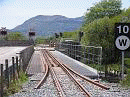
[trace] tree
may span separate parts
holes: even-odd
[[[117,15],[121,13],[121,4],[122,6],[121,0],[101,0],[103,1],[99,2],[89,9],[87,10],[89,10],[88,14],[87,12],[85,16],[86,22],[87,23],[89,23],[95,20],[96,19],[102,18],[106,16],[110,17],[110,18]]]
[[[43,44],[47,41],[46,40],[43,36],[38,36],[40,37],[36,37],[35,43],[38,44]]]
[[[88,13],[86,13],[85,18],[86,20],[84,24],[81,29],[85,32],[84,36],[82,38],[81,43],[86,45],[101,46],[102,46],[104,51],[103,58],[104,59],[110,59],[108,60],[103,61],[107,63],[104,64],[107,64],[111,62],[115,62],[116,61],[116,57],[114,58],[112,57],[116,54],[114,47],[114,26],[116,22],[120,22],[121,20],[121,18],[119,14],[122,12],[121,7],[121,0],[102,0],[102,1],[97,3],[92,7],[90,8]],[[112,54],[109,52],[113,52]],[[114,60],[115,58],[115,61],[112,60]],[[112,55],[113,53],[114,55]],[[108,58],[109,57],[111,58]]]
[[[6,36],[6,40],[25,40],[27,38],[20,32],[11,32]]]

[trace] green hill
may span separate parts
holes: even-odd
[[[31,29],[31,30],[36,32],[36,35],[41,36],[43,35],[44,36],[54,35],[54,33],[65,32],[65,31],[68,32],[75,30],[78,30],[81,26],[84,18],[83,17],[73,18],[68,18],[64,16],[59,15],[49,16],[42,15],[38,15],[38,16],[30,18],[30,19],[26,21],[22,24],[18,26],[11,30],[9,31],[12,32],[21,32],[25,34],[26,35],[28,35],[29,30]]]

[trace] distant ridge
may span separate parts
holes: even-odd
[[[27,20],[22,24],[17,26],[13,29],[12,29],[8,32],[21,32],[26,35],[27,35],[29,30],[37,32],[36,33],[36,35],[41,36],[41,35],[45,36],[49,36],[50,34],[50,36],[54,35],[54,33],[64,32],[67,31],[67,32],[79,29],[81,26],[84,18],[83,17],[73,18],[68,18],[64,16],[58,15],[48,16],[50,15],[40,15],[33,17]]]

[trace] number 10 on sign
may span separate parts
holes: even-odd
[[[115,44],[118,49],[122,51],[122,79],[124,79],[124,51],[128,49],[130,46],[130,39],[129,41],[130,37],[130,23],[116,23],[115,26]]]

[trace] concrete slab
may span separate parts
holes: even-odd
[[[42,63],[41,56],[42,58],[41,52],[39,51],[34,51],[33,55],[32,55],[31,59],[27,68],[27,73],[28,75],[32,74],[45,72],[45,69]]]

